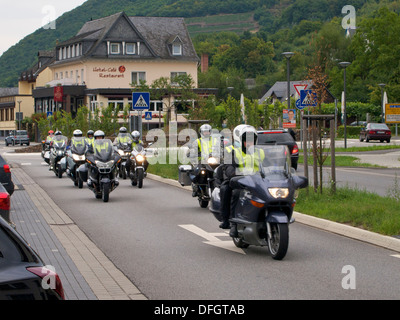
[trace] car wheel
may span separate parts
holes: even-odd
[[[388,142],[386,143],[390,143],[390,139],[385,140]]]
[[[369,142],[369,138],[367,136],[365,140],[367,142]]]
[[[360,135],[359,140],[361,142],[365,141],[364,140]]]

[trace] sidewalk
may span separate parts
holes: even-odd
[[[17,188],[11,198],[11,217],[16,226],[17,230],[38,253],[47,265],[53,266],[59,275],[62,282],[67,300],[147,300],[122,272],[116,268],[113,264],[79,228],[54,202],[39,185],[38,185],[20,168],[13,163],[12,168],[13,181]]]

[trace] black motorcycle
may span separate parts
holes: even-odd
[[[133,149],[131,153],[130,160],[130,169],[129,176],[131,180],[131,185],[134,186],[138,186],[138,188],[142,188],[143,186],[143,181],[145,177],[146,173],[145,167],[146,157],[146,152],[144,148],[141,144],[137,144]]]
[[[132,149],[131,144],[132,146],[132,144],[131,140],[130,142],[119,143],[116,147],[116,151],[117,151],[121,158],[121,160],[118,165],[118,169],[119,177],[124,179],[125,180],[126,179],[128,174],[129,174],[129,168],[127,168],[127,161],[131,155]]]
[[[120,184],[116,178],[118,169],[118,165],[121,160],[120,156],[114,152],[114,149],[111,140],[107,139],[98,139],[100,140],[95,140],[92,146],[86,154],[86,164],[79,167],[79,174],[83,181],[87,183],[88,188],[93,191],[97,199],[101,198],[104,202],[108,202],[110,193]]]
[[[67,137],[60,135],[56,135],[53,139],[50,145],[50,156],[49,160],[50,168],[55,174],[57,176],[61,179],[64,171],[61,163],[61,161],[65,156],[65,152],[67,147],[68,139]]]
[[[85,157],[86,145],[84,137],[73,137],[73,143],[71,143],[71,147],[66,153],[66,169],[65,169],[67,176],[71,178],[71,179],[78,188],[83,188],[83,180],[80,178],[78,169],[81,165],[86,163],[86,155]]]
[[[295,171],[291,169],[290,155],[287,146],[256,146],[254,152],[258,152],[262,161],[254,164],[254,168],[251,174],[236,176],[229,181],[233,190],[232,194],[232,209],[234,217],[230,219],[231,224],[237,226],[237,234],[232,240],[237,247],[246,248],[251,245],[268,247],[273,259],[280,260],[284,258],[287,252],[289,243],[289,224],[293,222],[292,216],[295,203],[296,189],[308,187],[308,178],[295,175]],[[217,182],[211,197],[210,211],[214,214],[217,220],[222,221],[221,211],[220,186]],[[219,166],[216,171],[221,170]]]

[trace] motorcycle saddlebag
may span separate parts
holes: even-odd
[[[61,168],[63,172],[65,172],[67,167],[67,161],[66,157],[63,157],[60,161]]]
[[[47,164],[49,164],[50,160],[50,153],[49,151],[45,151],[44,155],[44,159]]]
[[[193,171],[193,169],[191,165],[180,165],[179,168],[179,176],[178,180],[181,185],[184,186],[190,186],[192,182],[189,176],[189,173]]]
[[[88,169],[86,165],[85,164],[81,164],[83,165],[80,165],[78,169],[79,175],[79,176],[82,180],[83,182],[87,182],[88,176]]]

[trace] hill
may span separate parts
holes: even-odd
[[[188,29],[192,36],[202,33],[218,32],[227,30],[241,33],[245,31],[256,32],[260,30],[270,35],[283,28],[291,28],[299,24],[303,19],[327,22],[337,16],[341,16],[341,9],[347,2],[343,0],[285,0],[281,1],[275,0],[199,0],[194,2],[190,0],[154,0],[150,1],[144,0],[89,0],[80,6],[64,14],[56,20],[57,28],[53,30],[41,28],[23,38],[20,42],[8,49],[0,58],[0,87],[11,87],[17,85],[19,74],[33,65],[37,60],[37,54],[39,50],[46,50],[53,49],[58,41],[63,41],[75,35],[85,22],[119,12],[124,11],[129,15],[136,16],[179,16],[187,18]],[[367,12],[381,3],[368,0],[354,0],[353,4],[356,8]],[[382,0],[385,4],[398,2],[400,0],[394,1]]]

